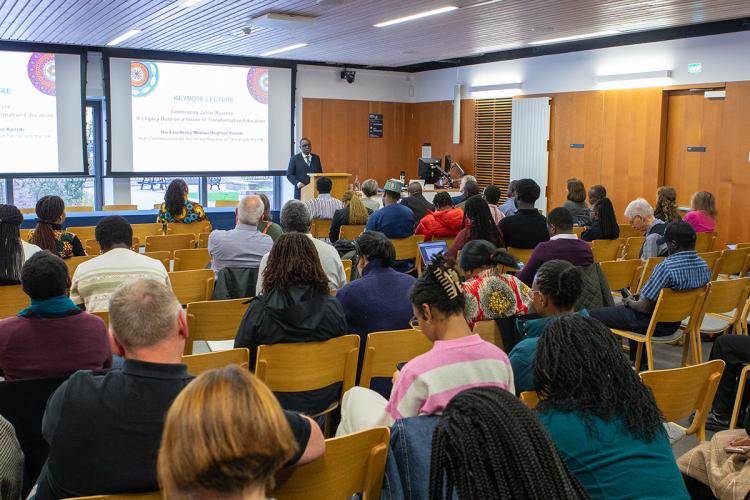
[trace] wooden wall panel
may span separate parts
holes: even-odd
[[[361,182],[368,177],[377,179],[381,186],[387,178],[398,178],[402,170],[407,172],[406,179],[416,176],[416,160],[409,158],[409,103],[384,102],[368,102],[368,113],[383,114],[383,138],[367,138],[367,177],[360,177]],[[364,133],[366,137],[368,132],[366,128]]]
[[[453,106],[451,101],[428,102],[411,104],[412,119],[410,123],[411,127],[410,155],[413,159],[413,175],[416,176],[417,166],[417,161],[421,153],[421,144],[429,142],[432,146],[432,157],[440,158],[448,154],[463,167],[466,173],[474,173],[474,127],[475,111],[474,100],[462,100],[461,111],[460,144],[452,144],[452,135]]]

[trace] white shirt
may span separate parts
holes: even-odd
[[[36,245],[28,243],[22,240],[21,242],[24,254],[24,263],[34,254],[42,250]]]
[[[562,234],[557,234],[551,237],[550,240],[565,239],[569,239],[574,240],[579,238],[576,234],[570,234],[564,233]]]

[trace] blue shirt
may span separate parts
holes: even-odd
[[[387,238],[405,238],[411,236],[414,232],[414,216],[412,210],[405,206],[398,204],[392,204],[384,207],[371,214],[368,219],[365,229],[382,232]]]
[[[500,211],[507,217],[516,213],[517,209],[515,202],[515,198],[509,196],[503,204],[499,206]]]
[[[667,288],[678,291],[695,289],[704,287],[711,279],[711,271],[704,260],[694,251],[684,251],[670,255],[662,262],[656,265],[653,273],[641,290],[640,295],[656,303],[661,289]]]

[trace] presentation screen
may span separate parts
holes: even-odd
[[[83,120],[81,58],[80,54],[60,54],[36,52],[0,51],[0,174],[79,174],[85,172],[83,136]]]
[[[291,150],[291,69],[217,64],[204,64],[156,60],[113,58],[109,58],[111,113],[111,171],[117,173],[222,172],[252,173],[285,170]]]

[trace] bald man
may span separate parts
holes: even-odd
[[[430,211],[434,211],[435,209],[434,205],[427,200],[423,195],[422,184],[418,182],[411,182],[408,186],[408,197],[401,200],[401,204],[411,209],[414,215],[415,224],[418,224],[421,219]]]
[[[226,267],[235,268],[258,268],[263,255],[270,252],[273,242],[271,237],[258,230],[258,224],[264,212],[264,205],[262,199],[256,195],[242,197],[236,211],[236,227],[231,230],[215,230],[211,232],[208,242],[208,251],[212,258],[211,267],[217,272]]]

